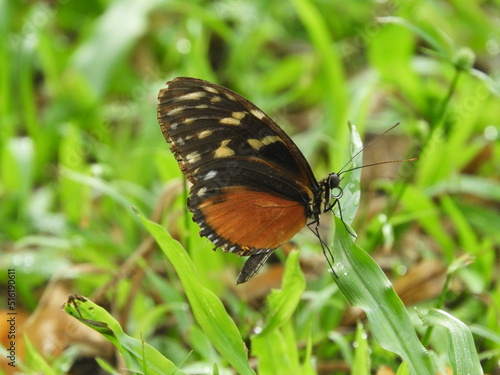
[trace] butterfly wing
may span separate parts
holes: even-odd
[[[160,91],[157,115],[164,136],[169,143],[182,171],[193,185],[191,189],[188,204],[194,220],[201,228],[200,234],[208,238],[218,247],[242,255],[265,254],[278,247],[289,239],[306,224],[307,217],[310,213],[310,206],[319,188],[310,167],[299,149],[280,127],[251,102],[229,89],[195,78],[180,77],[168,82],[168,87]]]

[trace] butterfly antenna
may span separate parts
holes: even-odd
[[[400,122],[397,122],[397,123],[386,130],[380,134],[379,134],[365,145],[363,148],[353,155],[347,163],[341,168],[337,174],[339,175],[343,173],[348,171],[343,171],[353,160],[356,157],[366,149],[373,143],[396,127],[400,125]],[[356,168],[350,169],[349,171],[357,169],[363,167],[358,167]],[[372,165],[384,164],[387,162],[383,162],[381,163],[374,164]],[[393,161],[396,162],[400,162],[398,161]],[[405,160],[401,160],[399,161],[403,161]]]
[[[356,167],[337,173],[337,175],[338,175],[355,170],[364,168],[369,167],[386,164],[403,162],[414,161],[420,159],[417,157],[413,158],[404,159],[388,161],[373,163]]]

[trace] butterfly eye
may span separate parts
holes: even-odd
[[[340,183],[341,179],[337,173],[330,173],[328,177],[328,187],[332,190],[338,188]]]

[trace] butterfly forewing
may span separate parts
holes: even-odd
[[[186,165],[187,178],[192,178],[192,173],[202,164],[229,156],[252,158],[270,162],[274,168],[283,170],[299,183],[316,185],[316,180],[307,162],[298,148],[280,127],[251,102],[229,89],[196,78],[180,77],[168,82],[168,87],[160,91],[159,97],[158,118],[165,138],[172,144],[172,148],[178,159]]]
[[[193,218],[201,227],[201,234],[226,251],[231,251],[241,255],[251,255],[269,252],[288,240],[305,225],[310,205],[319,188],[310,167],[293,141],[266,115],[249,101],[231,90],[199,79],[182,77],[169,82],[167,88],[161,90],[159,96],[158,118],[163,134],[168,142],[183,172],[192,184],[188,205],[193,214]]]

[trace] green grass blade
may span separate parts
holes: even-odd
[[[453,374],[470,374],[479,375],[483,374],[472,335],[468,327],[461,321],[449,314],[441,310],[435,309],[430,309],[425,313],[421,313],[420,317],[424,323],[433,326],[442,326],[448,330],[447,340],[449,357],[453,370]]]
[[[360,191],[359,187],[362,169],[357,169],[342,175],[341,176],[343,180],[341,184],[343,188],[343,195],[340,200],[340,204],[342,207],[342,218],[347,224],[351,224],[354,219],[360,204]],[[355,125],[349,123],[350,133],[350,156],[353,157],[358,154],[346,167],[346,170],[359,167],[362,165],[363,153],[362,154],[363,144]]]
[[[300,365],[298,350],[296,344],[293,327],[290,319],[295,311],[307,284],[300,268],[298,251],[292,251],[287,260],[283,277],[282,286],[282,290],[272,290],[271,294],[267,297],[269,308],[268,319],[261,333],[252,338],[252,354],[259,358],[259,374],[287,374],[300,373],[301,363]]]
[[[100,96],[105,90],[111,77],[113,69],[124,54],[128,52],[136,41],[146,30],[148,17],[151,10],[158,6],[158,1],[143,2],[134,0],[126,0],[111,4],[97,21],[93,31],[88,39],[78,48],[73,56],[71,66],[81,72],[95,93]],[[128,27],[122,27],[125,23]]]
[[[312,359],[312,338],[310,334],[307,340],[306,350],[302,366],[300,372],[303,375],[316,375],[317,373],[315,369],[315,366],[313,366]]]
[[[406,362],[403,362],[399,367],[397,372],[396,375],[410,375],[410,373],[408,365]]]
[[[139,215],[144,225],[155,239],[174,267],[182,284],[196,320],[214,346],[235,369],[240,374],[255,374],[248,363],[246,351],[242,338],[234,322],[228,314],[219,298],[209,290],[203,286],[199,279],[195,268],[187,253],[178,242],[174,240],[162,226],[150,221]]]
[[[274,329],[264,336],[259,335],[252,338],[252,354],[259,358],[259,375],[283,375],[294,374],[298,372],[298,364],[291,358],[296,357],[296,353],[290,353],[290,346],[287,342],[288,337],[279,329]],[[290,344],[295,345],[295,341]]]
[[[30,341],[27,335],[24,335],[24,339],[26,346],[26,363],[21,365],[15,364],[22,369],[23,373],[29,374],[33,374],[36,372],[40,372],[46,375],[58,375],[57,370],[53,369],[51,365],[47,361],[44,357]]]
[[[327,130],[333,139],[338,139],[339,141],[331,152],[332,160],[339,160],[347,154],[347,142],[348,135],[347,130],[344,125],[347,123],[347,91],[345,75],[341,61],[341,55],[335,46],[325,18],[312,0],[293,0],[292,3],[298,16],[303,24],[316,51],[322,62],[322,81],[324,85],[324,93],[329,96],[326,101],[326,108],[327,118],[331,125]]]
[[[64,306],[64,311],[81,322],[100,333],[113,343],[117,348],[125,360],[129,370],[141,371],[147,369],[148,375],[156,375],[173,374],[180,375],[185,374],[177,366],[170,361],[154,348],[143,341],[136,339],[125,334],[118,322],[104,309],[86,298],[80,297],[71,297]]]
[[[354,360],[352,366],[352,373],[361,375],[363,374],[370,375],[370,355],[368,342],[366,333],[363,327],[362,323],[358,323],[356,333],[356,343]]]
[[[399,25],[405,27],[413,32],[428,43],[433,48],[444,56],[451,56],[455,49],[455,47],[452,42],[442,31],[435,27],[435,25],[433,29],[424,30],[421,26],[416,23],[400,17],[388,16],[390,17],[380,17],[379,21],[383,23],[389,23]]]
[[[379,344],[384,348],[398,354],[408,363],[412,374],[435,374],[431,360],[426,351],[419,341],[405,307],[393,289],[390,282],[380,268],[366,252],[354,243],[352,238],[345,228],[340,219],[336,217],[336,228],[333,247],[335,259],[334,270],[337,276],[336,280],[337,284],[350,303],[363,309],[366,313],[373,333]]]
[[[299,251],[292,251],[287,260],[282,283],[282,290],[273,290],[268,297],[268,302],[270,307],[270,311],[268,315],[270,317],[260,335],[264,336],[271,331],[279,327],[290,319],[297,306],[306,287],[305,279],[299,265]]]

